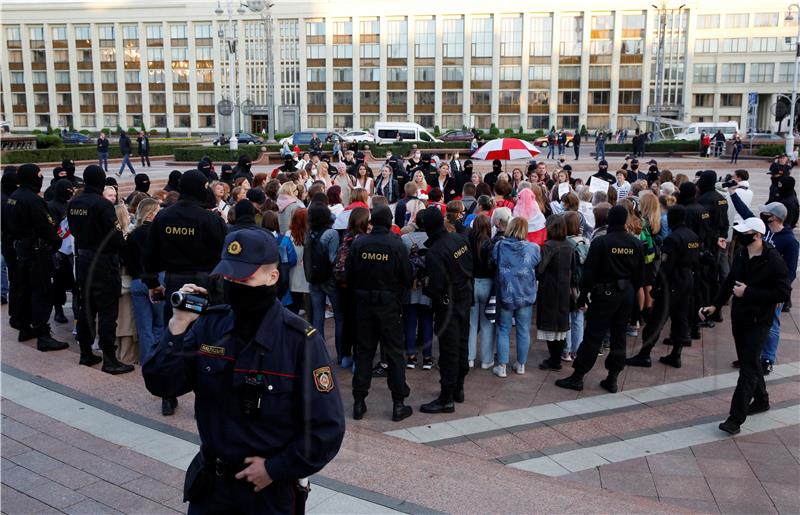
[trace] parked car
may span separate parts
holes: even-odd
[[[441,142],[441,140],[435,137],[426,129],[419,124],[407,122],[376,122],[373,132],[376,136],[376,142],[381,145],[392,144],[397,141],[410,142]]]
[[[534,139],[534,145],[538,147],[548,147],[548,140],[547,135]],[[573,133],[567,131],[567,137],[566,146],[571,147],[572,145]]]
[[[354,130],[348,132],[343,135],[343,140],[348,143],[359,142],[368,142],[372,143],[375,139],[372,133],[368,131],[358,131]]]
[[[309,145],[313,134],[317,133],[317,137],[321,139],[325,143],[332,143],[336,140],[342,141],[344,136],[336,132],[328,132],[330,133],[311,131],[297,131],[293,135],[280,139],[279,142],[280,146],[287,142],[290,146],[299,145]]]
[[[470,142],[474,138],[474,134],[469,130],[449,130],[439,137],[443,141],[461,141]]]
[[[62,136],[63,144],[80,144],[78,145],[86,144],[90,144],[95,141],[91,138],[78,132],[68,132]]]
[[[263,144],[264,140],[262,138],[251,133],[244,133],[244,132],[237,135],[238,144]],[[213,145],[217,146],[222,145],[227,145],[230,139],[224,136],[213,141]]]
[[[712,136],[719,130],[723,133],[726,139],[731,139],[739,130],[738,122],[733,121],[726,122],[697,122],[691,123],[681,132],[674,136],[673,140],[690,141],[699,141],[703,132]]]
[[[755,145],[774,144],[785,144],[785,138],[779,134],[769,133],[751,133],[743,136],[743,143],[747,145],[751,144]]]

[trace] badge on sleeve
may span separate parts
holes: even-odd
[[[334,384],[332,374],[330,367],[326,366],[318,368],[313,371],[314,380],[316,389],[320,392],[325,393],[332,391],[334,387]]]

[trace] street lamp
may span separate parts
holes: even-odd
[[[793,159],[794,155],[794,132],[795,110],[795,104],[797,99],[798,79],[798,67],[800,64],[800,20],[798,20],[798,31],[795,42],[795,48],[796,50],[793,85],[790,110],[790,117],[788,127],[788,134],[786,138],[785,149],[786,155]],[[785,21],[793,21],[792,9],[796,9],[798,12],[800,18],[800,3],[789,4]]]
[[[266,143],[272,144],[276,143],[275,134],[274,78],[273,53],[272,21],[271,12],[274,2],[263,0],[248,0],[240,3],[239,12],[244,15],[245,7],[254,13],[258,13],[264,26],[266,41],[267,91],[268,131]]]
[[[237,137],[239,126],[238,114],[236,109],[237,105],[236,100],[236,74],[235,65],[236,41],[233,26],[233,0],[227,0],[228,30],[227,44],[228,50],[230,79],[230,90],[232,106],[231,119],[231,136],[229,142],[231,150],[238,150],[238,141]],[[214,12],[218,17],[224,13],[218,0],[218,5]]]
[[[665,0],[660,7],[652,3],[651,5],[659,13],[659,21],[657,59],[656,83],[655,100],[655,124],[653,135],[654,139],[660,139],[661,135],[661,130],[664,82],[664,67],[665,45],[667,13],[668,11]],[[678,9],[678,47],[680,50],[680,29],[682,25],[682,9],[686,6],[683,3]]]

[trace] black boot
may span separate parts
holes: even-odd
[[[453,395],[453,400],[457,403],[463,403],[465,399],[464,390],[464,389],[463,385],[457,387]]]
[[[673,345],[672,351],[669,355],[660,357],[659,360],[662,363],[671,366],[675,368],[682,368],[681,359],[682,345]]]
[[[394,401],[393,407],[392,420],[396,422],[407,418],[412,415],[413,411],[411,407],[404,404],[402,400],[400,401]]]
[[[560,379],[555,381],[555,385],[562,388],[574,390],[579,391],[583,391],[583,375],[576,372],[572,372],[574,373],[568,377]]]
[[[644,355],[640,352],[634,356],[626,359],[625,363],[627,366],[638,367],[650,368],[653,364],[649,355]]]
[[[562,370],[561,359],[561,353],[564,345],[564,341],[547,341],[547,345],[550,356],[549,358],[540,363],[539,368],[543,370]]]
[[[42,352],[55,351],[66,349],[69,347],[69,343],[54,339],[48,330],[47,334],[42,335],[37,337],[37,350]]]
[[[353,407],[353,420],[361,420],[367,411],[367,407],[364,399],[355,399]]]
[[[54,317],[54,321],[58,323],[63,324],[68,322],[68,320],[65,315],[62,306],[55,306],[54,309],[55,312]]]
[[[178,402],[177,398],[171,397],[173,398],[162,398],[162,416],[170,416],[174,414],[177,406]]]
[[[691,332],[691,339],[694,340],[700,340],[701,338],[701,333],[699,327],[692,327]]]
[[[617,380],[618,372],[609,372],[607,378],[600,382],[600,386],[606,390],[611,393],[617,393],[618,389]]]
[[[18,342],[25,342],[37,337],[36,332],[29,326],[19,329]]]
[[[90,351],[89,353],[84,353],[82,352],[80,357],[79,364],[82,365],[91,367],[102,362],[103,360],[101,357],[94,354]]]
[[[101,370],[106,373],[116,375],[132,372],[135,368],[131,365],[128,365],[121,362],[117,359],[114,351],[109,351],[103,350],[103,364]]]
[[[424,413],[430,413],[434,414],[441,413],[453,413],[455,409],[454,404],[452,400],[446,400],[439,397],[426,404],[424,404],[420,407],[420,411]]]

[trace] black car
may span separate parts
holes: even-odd
[[[263,144],[264,140],[260,137],[250,133],[239,133],[237,136],[238,144]],[[227,145],[230,139],[224,136],[213,141],[213,145],[217,146],[220,145]]]
[[[78,145],[86,144],[90,144],[95,141],[91,138],[78,132],[68,132],[62,136],[63,144],[80,144]]]
[[[444,141],[463,141],[470,142],[474,138],[474,134],[468,130],[450,130],[445,133],[438,138]]]

